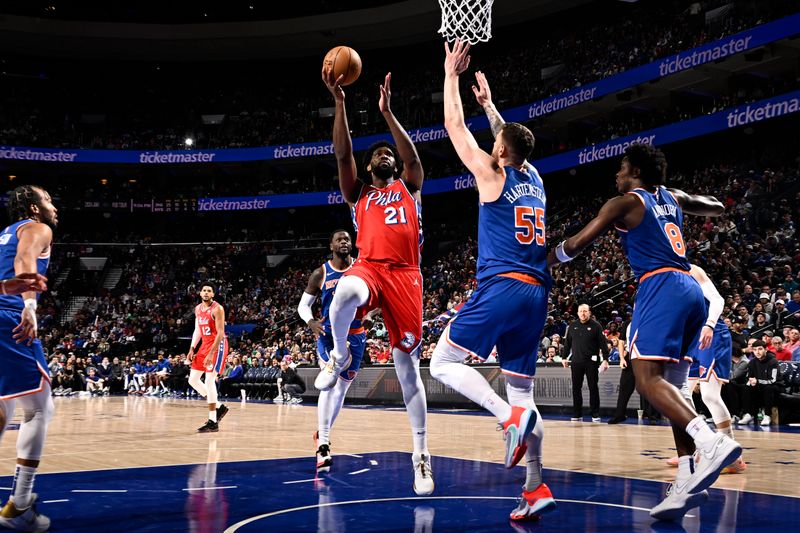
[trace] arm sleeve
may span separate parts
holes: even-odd
[[[193,349],[196,347],[201,338],[199,323],[197,317],[195,320],[195,326],[192,338],[191,347]]]
[[[709,280],[700,284],[704,297],[710,302],[707,320],[705,324],[713,329],[715,327],[724,307],[724,300],[712,282]]]
[[[316,295],[314,295],[304,292],[302,296],[299,304],[297,310],[299,315],[303,321],[307,324],[314,318],[313,313],[311,307],[316,299]]]

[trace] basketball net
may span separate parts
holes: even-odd
[[[491,10],[494,0],[438,0],[442,11],[441,26],[439,31],[449,43],[458,40],[465,41],[473,45],[479,42],[487,42],[491,37]]]

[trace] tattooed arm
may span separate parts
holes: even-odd
[[[478,103],[484,110],[488,118],[493,136],[496,138],[505,122],[493,103],[491,97],[491,91],[485,76],[480,70],[475,73],[476,80],[478,85],[472,85],[472,89]]]

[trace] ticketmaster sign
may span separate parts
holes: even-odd
[[[502,111],[506,121],[524,122],[650,81],[750,50],[763,45],[800,34],[800,13],[798,13],[662,59],[539,101]],[[112,150],[79,150],[0,146],[0,159],[11,159],[63,163],[200,164],[283,159],[333,155],[332,141],[321,142],[253,148],[205,150],[155,151]],[[447,133],[442,125],[408,131],[412,141],[418,143],[447,139]],[[383,134],[353,139],[354,150],[362,151],[378,140],[390,140],[390,134]],[[473,131],[486,130],[489,126],[485,116],[467,119],[467,127]]]

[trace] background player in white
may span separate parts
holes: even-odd
[[[57,212],[48,193],[43,188],[27,185],[16,188],[8,198],[8,210],[12,224],[0,233],[0,277],[21,279],[7,279],[0,283],[0,401],[0,426],[3,432],[13,416],[17,401],[23,407],[23,414],[16,445],[17,454],[16,469],[9,499],[0,512],[0,526],[21,531],[47,531],[51,520],[35,511],[34,478],[39,465],[48,426],[54,411],[47,363],[38,337],[37,310],[37,293],[45,289],[44,278],[49,262],[54,229],[57,225]]]
[[[189,380],[189,384],[202,396],[207,398],[208,408],[208,420],[197,432],[217,432],[219,422],[229,410],[223,403],[217,407],[217,390],[216,379],[228,354],[227,340],[225,336],[225,312],[222,306],[213,300],[214,296],[213,286],[204,283],[201,287],[200,295],[202,302],[195,309],[196,321],[190,349],[187,358],[192,364]],[[205,384],[200,378],[205,374]]]
[[[549,489],[542,481],[541,455],[544,426],[534,402],[533,383],[540,336],[546,319],[549,287],[553,284],[547,269],[547,253],[544,224],[546,201],[543,183],[534,167],[527,162],[534,145],[533,134],[521,124],[505,124],[492,103],[489,85],[481,72],[475,74],[479,87],[473,87],[476,98],[486,111],[496,137],[491,154],[484,152],[466,127],[458,85],[459,76],[469,65],[469,45],[457,41],[452,50],[446,45],[444,97],[445,126],[458,156],[475,177],[479,196],[477,289],[442,334],[431,361],[431,375],[469,398],[496,416],[503,430],[506,443],[505,466],[510,469],[526,456],[527,476],[519,506],[510,515],[513,520],[536,520],[540,515],[555,509],[556,503]],[[508,402],[502,399],[479,372],[463,364],[468,355],[474,354],[483,359],[490,357],[494,346],[506,381]]]

